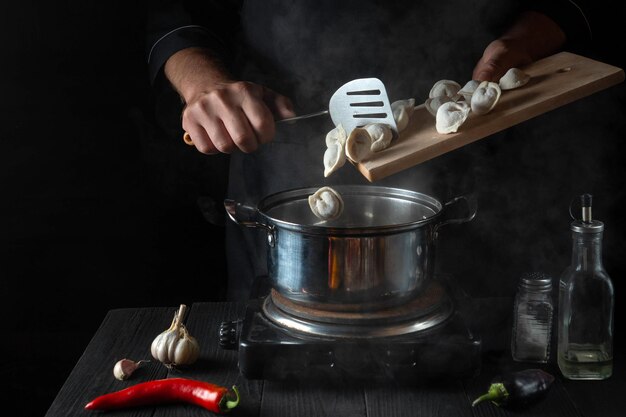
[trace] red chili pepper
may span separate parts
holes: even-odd
[[[182,378],[169,378],[140,383],[116,392],[109,393],[96,398],[86,405],[84,409],[93,410],[108,410],[139,406],[180,402],[194,404],[216,413],[225,413],[238,405],[239,401],[239,394],[237,389],[234,385],[231,391],[227,388],[201,381]]]

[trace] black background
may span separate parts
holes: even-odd
[[[0,280],[4,329],[0,369],[3,400],[19,405],[19,415],[43,415],[108,310],[121,307],[166,306],[223,299],[225,292],[223,229],[206,221],[200,208],[223,198],[224,183],[214,175],[226,168],[225,158],[206,157],[183,145],[177,130],[163,131],[153,119],[155,104],[148,81],[144,55],[144,13],[147,2],[38,2],[31,0],[10,6],[3,5],[0,14],[1,63],[0,82]],[[580,152],[599,168],[597,189],[604,200],[613,199],[609,207],[598,212],[607,225],[605,264],[615,283],[618,298],[616,331],[621,336],[620,314],[624,273],[623,165],[623,120],[602,121],[600,107],[607,101],[620,106],[624,116],[624,84],[572,105],[580,115],[589,107],[588,122],[611,124],[612,138],[582,138],[594,130],[582,130],[578,142],[589,148]],[[568,219],[551,207],[540,219],[562,218],[562,224],[547,224],[548,231],[560,234],[553,245],[564,245],[551,267],[555,273],[569,261]],[[525,124],[531,130],[541,123],[566,124],[572,114],[559,110]],[[484,230],[490,225],[479,219],[469,230],[481,239],[492,236]],[[545,196],[541,166],[529,164],[538,170],[528,174]],[[523,236],[524,224],[519,224],[523,245],[542,236]],[[567,194],[585,191],[572,184]],[[489,139],[472,146],[493,147]]]
[[[2,339],[1,378],[3,403],[17,404],[17,415],[43,415],[108,310],[121,307],[164,306],[223,299],[225,292],[225,269],[222,229],[206,221],[199,207],[222,197],[224,181],[211,178],[212,171],[226,166],[224,158],[206,158],[180,141],[179,131],[168,133],[158,128],[154,118],[155,103],[148,81],[144,49],[144,24],[145,2],[80,2],[45,3],[27,0],[0,11],[0,36],[2,40],[0,90],[0,179],[2,198],[0,206],[0,290],[6,332]]]

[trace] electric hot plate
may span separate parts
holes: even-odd
[[[322,311],[298,305],[267,286],[267,278],[258,278],[258,296],[249,299],[243,319],[222,323],[220,330],[220,347],[238,350],[238,364],[241,374],[250,379],[280,380],[297,379],[336,379],[410,382],[433,378],[455,378],[476,376],[480,369],[481,340],[466,319],[472,315],[471,303],[468,297],[452,285],[448,276],[437,276],[418,297],[403,304],[386,310],[373,312],[336,312]]]

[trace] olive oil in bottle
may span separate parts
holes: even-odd
[[[573,247],[571,264],[562,274],[559,281],[558,330],[558,364],[563,376],[569,379],[592,380],[606,379],[612,375],[613,361],[613,330],[614,290],[611,280],[602,263],[602,243],[604,224],[591,217],[592,195],[586,194],[581,196],[582,219],[573,221],[571,225]]]

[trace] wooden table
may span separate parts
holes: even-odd
[[[515,364],[510,359],[510,353],[505,349],[499,352],[490,348],[485,351],[480,375],[467,380],[455,380],[426,385],[402,386],[391,383],[383,386],[336,386],[332,384],[289,383],[258,380],[247,380],[238,372],[236,351],[223,350],[218,345],[218,330],[221,322],[241,318],[246,307],[242,304],[230,303],[196,303],[191,306],[186,323],[190,333],[197,338],[201,346],[201,357],[197,363],[185,370],[170,370],[155,361],[142,365],[127,381],[117,381],[111,373],[116,360],[127,358],[135,360],[150,359],[150,344],[156,335],[168,328],[177,307],[120,309],[109,312],[47,412],[48,417],[98,415],[102,413],[83,410],[84,405],[96,396],[124,388],[139,382],[168,377],[183,377],[204,380],[226,386],[238,385],[242,396],[242,403],[229,414],[233,416],[287,416],[291,417],[320,416],[412,416],[534,416],[538,417],[577,416],[601,417],[622,416],[626,414],[626,380],[621,353],[615,359],[614,375],[606,381],[575,381],[563,380],[555,366],[551,364],[548,369],[557,379],[545,400],[524,411],[510,412],[486,402],[472,409],[470,402],[488,387],[490,379],[503,369],[529,368],[528,364]],[[181,404],[139,408],[105,413],[112,416],[208,416],[212,413],[196,406]],[[488,339],[497,333],[484,328],[484,345],[499,346],[506,341],[502,339]],[[509,326],[509,321],[505,315],[494,314],[487,326]],[[509,306],[510,300],[484,300],[485,309],[492,310],[494,305]]]

